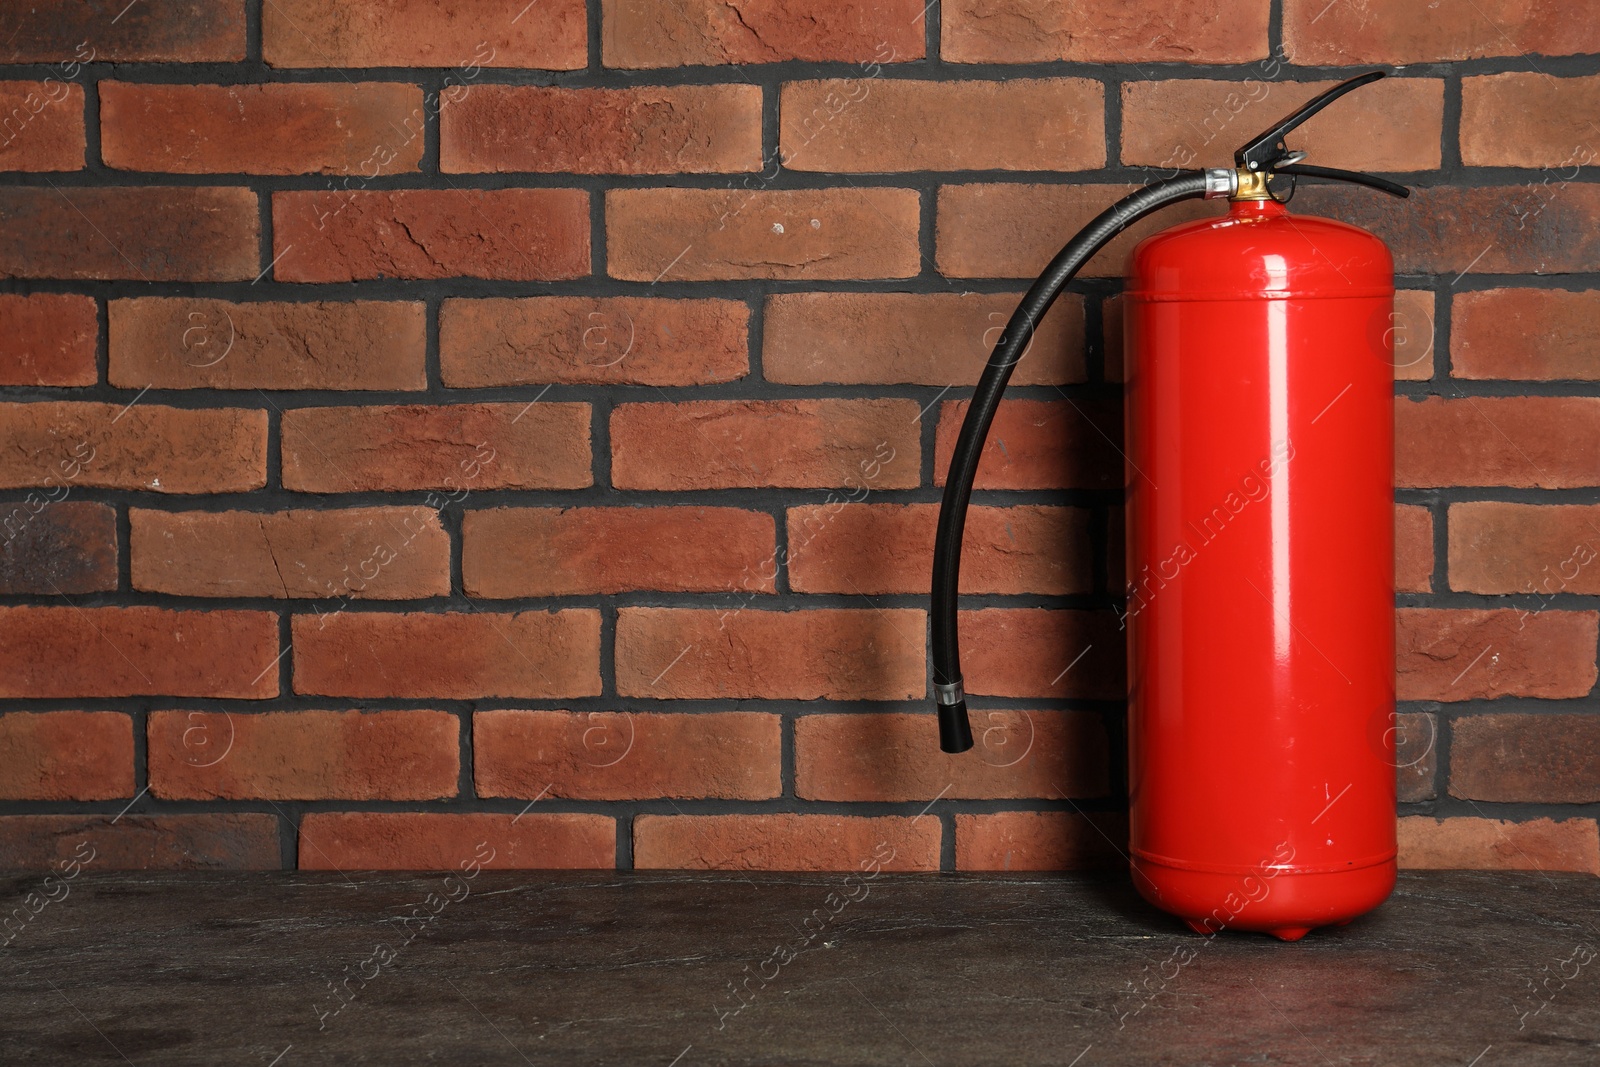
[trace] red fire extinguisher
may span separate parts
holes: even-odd
[[[1185,173],[1141,188],[1103,213],[1070,241],[1028,291],[991,356],[961,429],[944,492],[935,551],[932,598],[933,668],[942,750],[961,753],[972,746],[959,663],[956,604],[963,524],[979,456],[1006,382],[1047,308],[1085,261],[1134,220],[1183,199],[1227,197],[1228,215],[1172,227],[1141,242],[1132,255],[1126,290],[1127,626],[1130,862],[1140,894],[1202,934],[1227,929],[1262,931],[1293,941],[1319,925],[1341,924],[1381,904],[1394,885],[1396,853],[1392,721],[1394,704],[1392,350],[1388,325],[1393,295],[1392,257],[1378,237],[1342,222],[1290,214],[1285,206],[1298,179],[1347,180],[1404,198],[1407,188],[1373,176],[1304,165],[1283,137],[1339,96],[1384,75],[1372,71],[1327,91],[1237,150],[1236,167]]]

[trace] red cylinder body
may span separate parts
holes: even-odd
[[[1127,344],[1129,727],[1131,851],[1134,879],[1144,897],[1205,933],[1224,928],[1264,931],[1293,940],[1319,925],[1345,922],[1384,901],[1395,879],[1394,693],[1392,260],[1384,243],[1363,230],[1335,221],[1295,215],[1271,200],[1235,202],[1226,217],[1179,225],[1144,240],[1133,253],[1125,305]]]

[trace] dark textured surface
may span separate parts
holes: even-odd
[[[50,888],[56,899],[20,926],[0,953],[0,1062],[179,1064],[748,1064],[1443,1064],[1480,1066],[1600,1063],[1600,882],[1585,876],[1448,872],[1406,873],[1392,900],[1375,914],[1291,945],[1248,934],[1199,939],[1136,900],[1124,879],[806,874],[483,873],[473,879],[402,875],[88,873]],[[0,878],[8,911],[45,884],[32,875]],[[747,981],[741,1010],[731,987]],[[341,1011],[332,983],[348,987]],[[780,964],[779,947],[800,951]]]

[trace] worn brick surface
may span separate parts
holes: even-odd
[[[605,208],[609,274],[617,278],[647,282],[747,278],[797,279],[910,278],[921,268],[918,249],[919,197],[915,190],[888,188],[832,188],[812,190],[716,189],[620,189],[607,192]]]
[[[418,390],[425,388],[425,310],[419,301],[244,302],[195,298],[139,297],[108,302],[110,383],[129,388],[326,389]]]
[[[706,384],[740,379],[749,372],[748,325],[751,311],[744,302],[722,299],[673,300],[647,297],[532,297],[445,300],[440,311],[440,362],[444,383],[452,388],[552,383],[639,384],[661,387]]]
[[[1600,626],[1594,611],[1540,611],[1535,613],[1506,609],[1406,608],[1397,612],[1397,696],[1402,700],[1456,701],[1513,696],[1553,699],[1586,696],[1597,681],[1594,649]]]
[[[261,699],[278,695],[278,677],[274,666],[279,654],[276,616],[265,612],[232,610],[182,611],[151,607],[0,606],[0,697],[34,698],[159,695],[181,697],[235,697]]]
[[[774,591],[777,562],[774,523],[767,515],[735,508],[707,507],[643,508],[503,508],[467,511],[463,523],[462,573],[468,596],[489,598],[607,594],[633,590],[754,593]]]
[[[30,800],[82,801],[132,797],[135,791],[132,718],[117,712],[52,711],[0,714],[0,800]]]
[[[635,68],[766,63],[797,59],[824,62],[885,63],[924,58],[923,0],[811,0],[803,5],[784,0],[690,0],[666,5],[646,0],[603,0],[601,26],[603,63],[609,67]]]
[[[265,485],[266,414],[258,409],[231,408],[181,409],[146,403],[113,404],[91,402],[57,401],[33,403],[0,403],[0,487],[43,486],[57,492],[61,486],[137,489],[177,494],[250,490]]]
[[[974,751],[959,756],[928,750],[937,733],[936,717],[930,714],[850,714],[801,716],[795,723],[796,795],[806,799],[826,801],[931,801],[934,797],[998,799],[1019,798],[1097,797],[1109,792],[1107,738],[1098,713],[1042,711],[979,711],[973,714]]]
[[[1478,715],[1458,717],[1452,724],[1450,791],[1453,796],[1486,801],[1585,804],[1600,800],[1600,717],[1582,714],[1562,715]]]
[[[368,179],[384,174],[416,171],[423,151],[423,96],[419,87],[395,83],[365,82],[235,85],[170,85],[100,81],[101,156],[107,166],[122,170],[206,174],[245,173],[255,174],[354,173]]]
[[[449,595],[449,541],[435,509],[418,506],[260,512],[164,511],[134,508],[129,512],[131,577],[135,589],[185,596],[237,597],[413,599]]]
[[[820,293],[775,294],[767,299],[763,327],[762,369],[767,380],[789,384],[918,384],[944,386],[975,384],[1023,294],[935,293]],[[1041,321],[1026,353],[1013,371],[1011,385],[1062,384],[1085,381],[1084,304],[1080,297],[1068,294],[1060,298]]]
[[[765,698],[769,699],[900,700],[923,696],[926,688],[921,645],[926,616],[920,609],[826,609],[775,611],[735,605],[727,609],[622,608],[618,613],[615,656],[618,692],[623,696],[660,699]]]
[[[1399,866],[1407,869],[1498,869],[1583,872],[1600,875],[1600,833],[1593,818],[1550,819],[1538,818],[1521,822],[1475,817],[1452,817],[1440,819],[1424,816],[1409,816],[1398,819]]]
[[[268,813],[202,813],[43,815],[0,815],[0,869],[74,871],[162,869],[273,870],[281,868],[278,816]]]
[[[0,385],[82,386],[95,384],[97,378],[96,347],[98,332],[95,300],[84,295],[43,293],[31,295],[0,294]]]
[[[952,0],[941,8],[941,56],[948,61],[967,63],[1018,63],[1060,60],[1093,63],[1118,62],[1174,62],[1204,64],[1242,62],[1268,56],[1268,3],[1264,0],[1213,0],[1177,5],[1140,0],[1119,4],[1085,0]]]
[[[537,699],[594,696],[600,693],[599,661],[600,617],[594,609],[576,608],[556,611],[415,613],[351,611],[293,616],[293,683],[296,693],[334,696],[469,699],[498,696]]]
[[[1402,399],[1396,400],[1396,484],[1403,487],[1466,486],[1507,486],[1564,489],[1600,485],[1600,398],[1547,396]]]
[[[172,799],[365,800],[422,800],[456,795],[459,766],[457,743],[459,720],[447,712],[423,710],[393,711],[298,711],[236,714],[193,711],[155,711],[147,722],[150,789],[155,796]]]
[[[0,171],[72,171],[82,169],[85,163],[84,91],[81,86],[54,78],[43,81],[0,81]]]
[[[587,19],[583,0],[544,0],[520,12],[497,0],[272,0],[262,8],[262,52],[267,64],[278,67],[388,67],[411,66],[453,68],[451,85],[469,89],[483,67],[578,69],[586,64]]]
[[[856,871],[871,874],[881,871],[937,871],[941,827],[935,820],[895,816],[867,817],[773,813],[693,816],[687,815],[642,815],[634,820],[634,866],[639,869],[790,870]]]
[[[301,408],[285,412],[282,419],[283,479],[285,487],[305,492],[352,492],[370,490],[438,489],[454,500],[460,492],[498,488],[579,488],[592,484],[588,404],[546,402],[465,404],[438,406]]]
[[[339,189],[272,193],[275,279],[296,282],[335,282],[380,278],[444,278],[463,277],[539,281],[582,277],[590,272],[588,193],[581,190],[547,188],[410,190]]]
[[[71,488],[64,484],[30,494],[22,500],[0,504],[0,594],[73,595],[114,590],[117,586],[117,538],[115,510],[104,504],[62,498]]]
[[[1468,379],[1589,380],[1600,378],[1600,290],[1499,288],[1458,294],[1452,299],[1451,376]]]
[[[657,489],[703,489],[764,486],[846,488],[856,492],[911,487],[918,482],[918,404],[908,399],[851,400],[825,399],[772,401],[703,401],[621,404],[612,413],[613,484],[620,488]]]
[[[0,63],[68,63],[63,75],[74,76],[79,65],[92,61],[198,62],[240,60],[245,57],[245,0],[185,0],[162,4],[137,3],[130,8],[125,0],[33,0],[28,4],[9,5],[6,15],[10,38],[0,47]]]
[[[791,588],[798,592],[855,594],[924,593],[928,586],[939,508],[936,504],[858,504],[838,503],[789,508],[787,519],[788,569]],[[967,593],[1064,595],[1091,592],[1093,572],[1087,510],[1037,505],[998,507],[978,505],[968,510],[961,562],[961,591]]]
[[[1099,82],[1078,78],[1020,79],[993,81],[934,82],[906,80],[840,79],[786,83],[781,92],[779,145],[789,169],[846,173],[916,170],[1089,170],[1106,164],[1103,90]]]
[[[615,821],[599,814],[530,812],[525,814],[402,812],[312,812],[302,819],[298,842],[299,868],[310,870],[427,870],[474,873],[479,869],[608,869],[615,866]]]
[[[1586,594],[1600,593],[1600,507],[1589,505],[1546,504],[1534,505],[1492,501],[1470,501],[1449,506],[1449,568],[1451,589],[1488,594],[1532,593],[1544,600],[1563,593]]]
[[[1338,65],[1375,63],[1406,64],[1495,56],[1562,55],[1600,52],[1600,5],[1588,0],[1558,5],[1517,0],[1487,0],[1430,7],[1401,0],[1375,0],[1327,5],[1326,0],[1284,0],[1283,24],[1284,42],[1288,57],[1297,63]]]
[[[1434,565],[1433,525],[1432,515],[1427,508],[1413,505],[1395,505],[1395,535],[1396,543],[1395,580],[1397,590],[1403,592],[1427,592],[1431,587],[1431,578]]]
[[[440,166],[446,172],[508,172],[657,174],[743,172],[761,170],[761,90],[753,84],[591,89],[495,85],[476,86],[457,100],[445,99],[441,115]]]
[[[547,796],[585,800],[621,800],[669,797],[760,800],[776,798],[781,790],[781,728],[777,715],[749,712],[694,714],[495,710],[477,712],[473,718],[474,775],[479,796],[530,798]]]
[[[995,489],[1118,488],[1124,483],[1124,460],[1119,448],[1122,436],[1121,404],[1110,400],[1040,400],[1016,398],[1001,402],[981,454],[974,488]],[[968,401],[942,401],[939,411],[935,453],[935,484],[944,485]]]
[[[0,188],[0,277],[213,282],[251,280],[259,273],[259,221],[256,194],[247,188],[189,187],[70,188],[28,187]]]
[[[1081,814],[1066,812],[1007,811],[983,814],[958,814],[955,818],[956,869],[964,871],[1046,871],[1084,869],[1126,869],[1127,817],[1112,813]]]

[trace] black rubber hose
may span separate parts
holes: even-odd
[[[1204,197],[1208,185],[1204,172],[1189,172],[1142,187],[1097,216],[1067,243],[1025,294],[996,345],[977,386],[957,440],[945,484],[937,530],[932,579],[932,656],[941,750],[953,753],[967,751],[974,744],[961,682],[957,614],[960,559],[966,514],[981,453],[1002,395],[1016,363],[1026,351],[1036,327],[1062,290],[1095,253],[1134,221],[1175,202]]]

